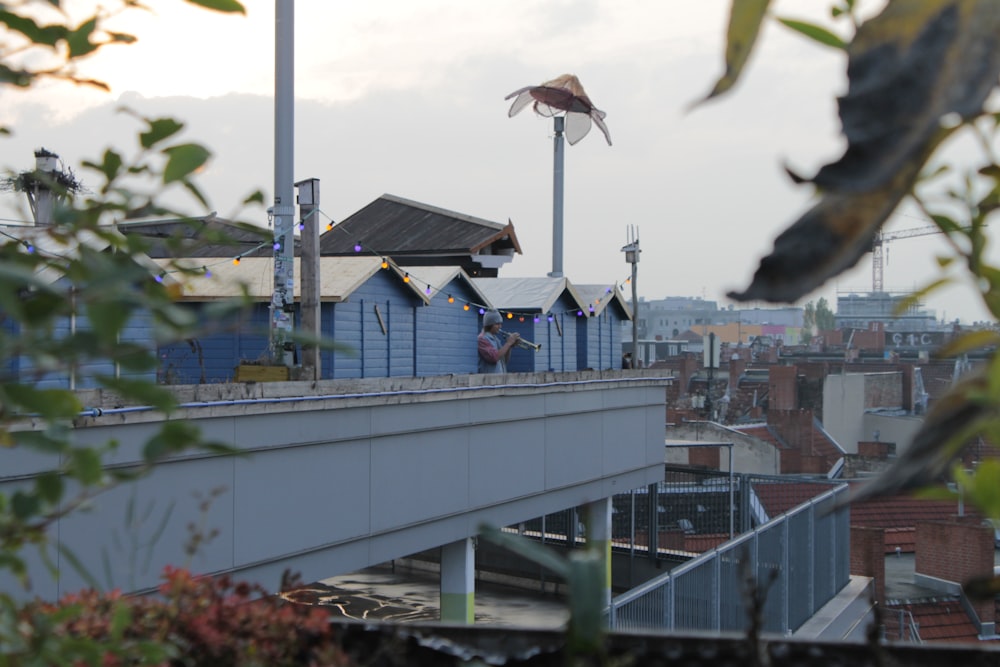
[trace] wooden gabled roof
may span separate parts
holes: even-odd
[[[390,195],[384,194],[322,235],[320,245],[322,255],[356,255],[355,247],[359,242],[366,251],[399,258],[410,256],[423,256],[468,255],[481,253],[488,248],[492,251],[484,254],[522,253],[511,221],[505,225]]]
[[[164,280],[180,284],[178,300],[197,302],[238,298],[245,295],[255,301],[267,301],[272,298],[274,283],[273,257],[248,257],[235,264],[229,258],[184,258],[175,260],[161,259],[154,260],[165,273]],[[414,281],[406,280],[406,271],[391,264],[385,269],[381,269],[381,258],[371,256],[363,257],[321,258],[319,266],[320,299],[324,302],[343,302],[379,271],[388,271],[405,289],[426,304],[431,298]],[[294,258],[294,275],[301,275],[300,258]],[[300,280],[294,282],[294,298],[300,300]],[[192,273],[186,274],[172,270],[179,265]]]
[[[592,306],[594,315],[600,315],[603,310],[612,304],[618,304],[623,320],[632,320],[631,310],[623,295],[616,285],[597,285],[591,284],[585,285],[575,284],[574,286],[582,299],[588,304],[588,308]]]
[[[472,278],[473,282],[486,296],[492,305],[500,309],[544,313],[550,312],[557,301],[566,292],[575,308],[586,310],[587,305],[567,278],[563,277],[525,277],[521,278]]]

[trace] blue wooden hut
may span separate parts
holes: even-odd
[[[408,273],[416,287],[422,289],[429,300],[426,305],[417,309],[415,323],[416,356],[415,367],[417,376],[449,374],[469,374],[478,372],[478,357],[476,349],[476,341],[481,325],[481,318],[478,314],[479,304],[487,304],[488,300],[462,268],[454,266],[407,266],[402,269]]]
[[[151,381],[155,379],[155,371],[143,371],[121,367],[108,359],[85,357],[72,367],[37,368],[29,356],[9,357],[5,362],[4,375],[9,381],[33,384],[40,388],[63,389],[86,389],[101,386],[96,378],[102,376]],[[103,253],[112,252],[111,243],[106,237],[84,230],[71,237],[54,234],[48,226],[20,226],[0,225],[0,233],[8,243],[24,252],[30,252],[65,260],[96,257]],[[55,321],[51,335],[57,339],[76,333],[85,332],[92,328],[85,300],[72,299],[70,292],[71,288],[62,271],[50,264],[36,273],[34,279],[38,284],[51,286],[56,292],[65,290],[67,302],[71,304],[70,312]],[[134,313],[125,324],[120,335],[121,340],[145,347],[151,351],[155,349],[154,333],[150,314],[141,310]],[[157,267],[149,258],[141,254],[136,254],[129,259],[136,264],[142,276],[149,270],[149,279],[153,281]],[[26,339],[27,335],[13,319],[4,317],[3,332],[13,339]]]
[[[415,374],[416,352],[415,321],[417,309],[429,303],[429,297],[397,266],[372,256],[320,258],[320,334],[338,344],[338,349],[321,351],[321,375],[324,379],[372,377],[411,376]],[[252,304],[241,316],[219,324],[217,330],[199,340],[165,346],[159,350],[163,376],[173,383],[231,382],[238,364],[266,359],[269,352],[269,308],[273,290],[273,259],[268,257],[245,257],[235,264],[230,258],[204,258],[181,260],[192,267],[205,266],[204,275],[187,278],[181,299],[199,312],[206,312],[213,301],[236,300],[245,294]],[[296,257],[296,275],[301,275],[299,261]],[[294,297],[299,298],[297,283]]]
[[[523,338],[541,345],[537,352],[515,347],[507,370],[513,372],[572,371],[580,369],[577,354],[578,319],[586,318],[586,305],[566,277],[529,277],[525,278],[472,278],[473,282],[484,294],[488,302],[501,312],[504,318],[502,330],[519,332]]]
[[[577,336],[578,345],[577,350],[579,368],[608,369],[617,369],[621,367],[621,335],[622,323],[631,320],[632,315],[629,307],[617,285],[575,285],[577,292],[587,305],[585,312],[588,316],[577,320],[578,331]]]

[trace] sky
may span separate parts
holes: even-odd
[[[613,146],[596,130],[565,152],[564,274],[575,284],[622,284],[632,273],[621,249],[637,230],[642,251],[636,284],[639,297],[690,296],[731,304],[724,293],[745,288],[776,236],[810,206],[812,189],[791,183],[784,168],[810,175],[843,152],[835,97],[846,90],[846,55],[806,40],[769,19],[741,81],[727,96],[696,106],[722,72],[729,0],[418,0],[300,0],[295,3],[295,180],[320,179],[322,220],[340,221],[385,193],[501,223],[512,220],[523,252],[501,270],[501,277],[543,276],[552,269],[553,122],[526,111],[509,119],[507,93],[569,73],[577,75],[595,105],[606,112]],[[80,73],[109,82],[111,93],[52,83],[24,91],[1,90],[0,124],[14,128],[13,137],[0,137],[0,169],[31,169],[35,148],[54,150],[87,183],[81,161],[96,159],[108,145],[134,153],[138,122],[116,110],[125,106],[152,117],[171,115],[186,121],[182,140],[206,143],[215,155],[198,180],[217,214],[267,224],[265,211],[240,209],[246,194],[261,188],[269,204],[274,192],[274,0],[246,0],[247,16],[215,14],[177,0],[149,0],[154,13],[130,12],[116,21],[139,38],[135,45],[108,47],[81,65]],[[938,275],[936,256],[947,249],[940,234],[891,241],[887,246],[883,285],[890,291],[912,290]],[[967,284],[926,300],[940,319],[971,321],[988,318]],[[798,303],[872,289],[871,255],[854,268]],[[830,17],[828,0],[773,0],[773,15],[817,21],[844,32]],[[930,225],[917,211],[901,211],[888,222],[886,232]],[[25,203],[11,193],[0,193],[0,218],[26,218]],[[188,198],[174,204],[193,215],[207,213]],[[877,11],[880,0],[859,0],[866,13]],[[960,167],[965,154],[959,145],[954,160]],[[767,307],[762,303],[745,303],[733,308]]]

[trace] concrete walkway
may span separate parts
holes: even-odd
[[[332,607],[340,616],[362,620],[388,620],[400,622],[433,622],[439,620],[439,579],[437,575],[410,570],[396,574],[386,568],[370,568],[352,574],[334,577],[285,593],[286,599],[308,604],[315,604]],[[480,625],[520,627],[535,629],[558,629],[564,626],[568,618],[568,611],[564,599],[551,594],[533,593],[519,589],[488,582],[477,581],[475,597],[475,624]]]

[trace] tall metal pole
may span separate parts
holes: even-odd
[[[554,161],[553,184],[553,229],[552,270],[549,277],[563,277],[563,211],[564,189],[564,136],[565,118],[561,116],[554,116]]]
[[[274,287],[271,306],[271,355],[274,362],[290,366],[294,365],[294,344],[291,339],[294,316],[294,196],[293,171],[294,149],[294,0],[275,0],[275,83],[274,202],[272,210],[274,229]]]
[[[637,286],[637,267],[641,250],[639,244],[639,237],[637,228],[630,225],[628,233],[628,243],[621,250],[626,253],[626,261],[631,264],[632,308],[632,368],[638,367],[639,360],[638,345],[638,309]]]
[[[632,367],[636,369],[638,362],[638,326],[637,328],[638,316],[637,283],[638,244],[636,241],[636,258],[631,265],[632,308],[633,312],[632,327]]]

